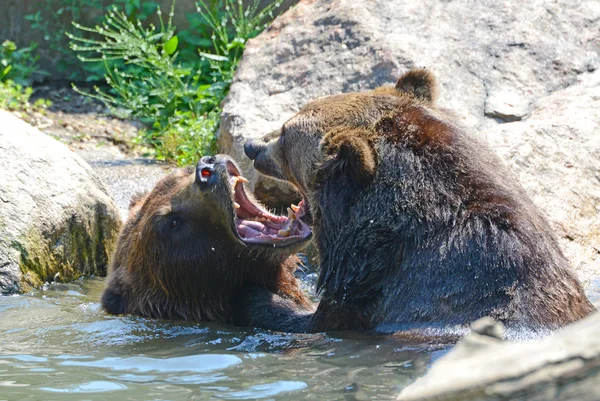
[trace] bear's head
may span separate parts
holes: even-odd
[[[242,286],[244,282],[251,281],[268,287],[277,282],[278,271],[287,259],[306,245],[311,235],[310,228],[292,215],[287,217],[274,215],[257,203],[244,190],[245,179],[234,161],[226,155],[204,156],[195,168],[179,169],[165,177],[148,193],[135,196],[131,201],[128,219],[123,228],[111,264],[111,272],[104,307],[111,313],[132,313],[162,317],[192,318],[198,320],[214,320],[224,313],[226,300],[234,289]]]
[[[431,136],[435,136],[435,117],[436,83],[431,73],[422,69],[414,69],[400,77],[395,87],[381,87],[371,91],[336,95],[319,98],[309,103],[279,129],[257,139],[246,142],[245,153],[254,163],[255,168],[263,174],[293,183],[303,195],[302,206],[306,204],[307,195],[321,184],[323,179],[337,178],[349,185],[364,185],[374,176],[379,161],[374,141],[383,135],[394,141],[402,140],[401,135],[392,138],[394,128],[403,123],[409,132],[413,125],[428,126]],[[402,108],[403,122],[393,121]],[[306,213],[303,207],[299,215]]]

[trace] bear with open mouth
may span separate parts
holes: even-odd
[[[231,302],[233,296],[245,285],[258,286],[290,302],[301,310],[311,311],[310,304],[300,288],[294,274],[298,264],[296,254],[307,244],[312,234],[310,228],[289,210],[288,216],[277,216],[260,205],[244,189],[245,179],[234,161],[226,155],[203,156],[196,167],[176,170],[159,181],[150,192],[136,196],[131,200],[128,218],[121,231],[117,246],[112,258],[106,287],[102,295],[102,307],[110,314],[130,314],[156,318],[207,321],[230,322],[232,317]]]
[[[260,173],[292,183],[304,197],[298,214],[313,224],[314,240],[320,256],[319,290],[322,298],[313,315],[299,314],[295,306],[257,287],[249,287],[240,300],[241,309],[238,324],[287,331],[313,331],[466,325],[484,316],[490,316],[510,327],[538,330],[554,329],[587,316],[595,311],[562,251],[550,226],[514,177],[491,150],[455,122],[451,114],[436,105],[437,86],[433,75],[426,70],[416,69],[403,74],[395,86],[385,86],[369,91],[328,96],[311,101],[277,130],[245,144],[245,152]]]

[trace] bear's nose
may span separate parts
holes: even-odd
[[[256,146],[253,144],[253,140],[249,140],[245,142],[244,147],[244,151],[248,158],[252,159],[250,160],[255,160],[258,154],[258,150]]]
[[[215,157],[213,156],[203,156],[202,158],[201,156],[200,163],[198,164],[209,165],[213,165],[215,162]]]
[[[197,183],[204,184],[208,183],[212,176],[214,171],[214,167],[215,157],[211,156],[203,156],[199,161],[196,167],[196,176],[195,178]]]

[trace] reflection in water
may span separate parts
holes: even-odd
[[[242,362],[240,358],[232,355],[228,355],[208,354],[209,355],[194,355],[161,359],[144,357],[139,356],[124,358],[115,357],[102,359],[94,361],[87,361],[78,359],[74,360],[68,360],[61,363],[64,366],[79,366],[93,368],[102,368],[120,371],[128,371],[145,373],[150,372],[164,373],[185,372],[194,372],[201,373],[224,369]]]
[[[358,333],[341,333],[297,335],[248,330],[218,324],[163,321],[128,316],[122,317],[107,316],[102,311],[98,302],[103,286],[102,279],[86,279],[70,285],[60,284],[22,296],[0,297],[0,400],[97,400],[116,399],[139,400],[158,399],[167,400],[250,399],[320,400],[392,399],[401,389],[423,374],[431,363],[446,353],[451,345],[441,338],[435,341],[404,335],[370,335]],[[598,304],[600,282],[594,284],[589,296]]]
[[[291,392],[303,389],[307,387],[306,383],[299,381],[278,381],[273,383],[258,385],[254,385],[243,391],[223,392],[217,395],[217,398],[237,400],[243,399],[245,400],[256,399],[260,399],[274,396],[279,394]]]
[[[128,389],[125,385],[113,382],[103,381],[95,381],[93,382],[83,383],[83,384],[71,386],[68,388],[52,388],[50,387],[41,389],[49,392],[64,393],[91,393],[110,392],[114,391]]]

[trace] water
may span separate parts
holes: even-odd
[[[398,394],[399,390],[425,373],[428,366],[448,350],[448,345],[411,344],[397,337],[343,333],[304,335],[278,334],[264,331],[246,330],[224,325],[108,316],[101,309],[98,301],[105,279],[81,279],[73,284],[54,284],[30,294],[0,298],[0,400],[105,400],[110,398],[132,400],[237,400],[241,399],[290,400],[348,400],[389,399]]]

